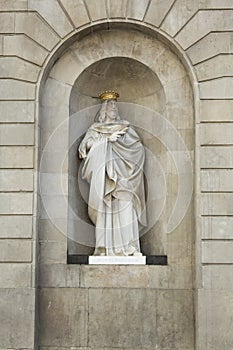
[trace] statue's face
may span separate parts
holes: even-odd
[[[114,100],[109,100],[107,103],[106,109],[106,113],[107,115],[110,119],[114,119],[118,117],[118,111],[117,102]]]

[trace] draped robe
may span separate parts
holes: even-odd
[[[88,207],[88,213],[91,220],[95,226],[96,242],[95,255],[140,255],[139,231],[139,227],[146,226],[146,216],[144,182],[143,169],[145,157],[145,151],[139,137],[134,129],[124,120],[120,120],[113,123],[94,123],[88,130],[79,148],[80,157],[85,159],[82,171],[82,176],[90,185]],[[116,131],[121,131],[126,133],[114,142],[108,140],[109,136]]]

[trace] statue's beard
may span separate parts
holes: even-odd
[[[116,119],[118,116],[118,110],[113,110],[109,111],[106,113],[109,118],[112,119]]]

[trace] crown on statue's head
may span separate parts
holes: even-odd
[[[101,103],[102,102],[109,100],[117,100],[118,96],[119,98],[119,93],[115,92],[117,91],[111,90],[105,90],[107,91],[102,91],[104,92],[99,93],[99,98],[101,99]]]

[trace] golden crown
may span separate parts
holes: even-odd
[[[99,94],[99,98],[100,98],[102,102],[108,100],[118,100],[116,99],[120,96],[119,95],[116,91],[112,90],[108,90],[104,91],[100,93]]]

